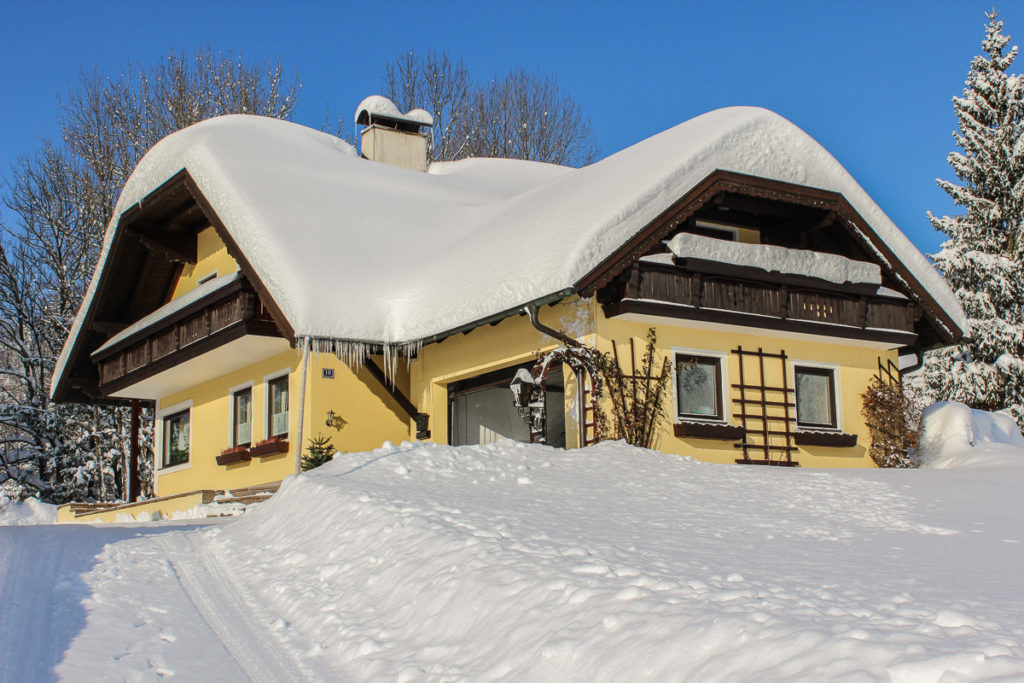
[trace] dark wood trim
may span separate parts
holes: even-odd
[[[214,306],[234,296],[244,288],[246,282],[240,277],[237,281],[218,289],[171,314],[139,330],[111,347],[92,353],[93,362],[101,362],[137,344],[144,339],[152,335],[157,328],[169,327],[193,316],[203,310]]]
[[[831,422],[826,424],[802,422],[799,416],[799,391],[796,392],[797,420],[798,427],[804,427],[813,430],[820,428],[829,429],[837,429],[838,422],[836,392],[835,369],[793,364],[794,381],[797,382],[799,373],[823,377],[828,379],[829,407]]]
[[[694,438],[736,441],[743,439],[746,431],[743,427],[727,423],[720,423],[689,421],[675,422],[673,426],[674,436],[681,438]]]
[[[418,413],[417,409],[407,397],[390,381],[386,377],[384,372],[370,357],[364,361],[364,365],[368,371],[380,384],[385,390],[396,402],[403,411],[407,414],[410,419],[415,419]]]
[[[722,358],[717,356],[707,356],[685,353],[676,353],[675,358],[675,375],[676,385],[675,389],[676,397],[677,418],[684,421],[689,420],[707,420],[711,419],[720,420],[724,419],[723,403]],[[716,413],[712,415],[701,416],[681,412],[679,408],[679,366],[690,362],[713,365],[714,371]]]
[[[870,329],[813,322],[790,318],[785,319],[753,314],[715,309],[698,308],[677,304],[625,299],[603,305],[604,315],[609,318],[630,313],[635,314],[708,322],[815,335],[854,339],[898,345],[914,345],[918,336],[913,333]]]
[[[859,435],[835,431],[824,431],[798,430],[794,434],[794,441],[797,445],[806,446],[820,446],[844,448],[856,446]]]
[[[777,460],[751,459],[735,458],[735,463],[739,464],[784,467],[800,467],[799,463],[795,461]]]
[[[108,383],[100,385],[99,390],[103,396],[107,396],[162,372],[246,335],[280,337],[275,324],[269,321],[246,320],[229,326],[204,338]]]
[[[186,170],[183,182],[209,222],[226,246],[229,253],[239,265],[241,270],[254,287],[284,336],[293,347],[295,343],[294,329],[275,300],[254,269],[251,264],[210,203]]]
[[[273,427],[273,390],[274,386],[283,383],[288,397],[289,420],[290,418],[291,403],[290,380],[289,372],[266,380],[266,404],[265,406],[268,432],[272,431]],[[277,438],[287,438],[288,430],[280,434],[270,434],[267,441]]]
[[[942,339],[948,343],[954,342],[964,334],[950,317],[863,218],[849,203],[843,195],[832,191],[716,169],[678,201],[669,207],[577,282],[576,287],[581,296],[591,296],[644,254],[648,253],[669,233],[678,228],[719,193],[726,192],[781,201],[833,211],[843,219],[842,223],[855,239],[869,251],[879,253],[889,266],[880,264],[908,286],[914,298],[938,324],[934,326]]]

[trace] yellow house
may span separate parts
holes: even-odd
[[[860,399],[873,376],[914,365],[924,350],[962,337],[965,318],[945,281],[833,157],[796,126],[766,109],[732,108],[707,113],[580,170],[501,158],[427,164],[423,129],[432,123],[426,111],[401,113],[382,97],[363,101],[356,118],[364,126],[362,156],[342,140],[289,122],[233,115],[200,123],[164,139],[142,159],[117,202],[97,270],[55,371],[51,393],[57,401],[121,401],[155,410],[155,495],[169,496],[202,489],[230,489],[277,481],[297,471],[302,444],[321,432],[341,451],[368,450],[388,441],[426,439],[458,445],[510,438],[575,448],[594,439],[587,380],[564,367],[547,374],[542,412],[516,409],[509,386],[520,368],[531,368],[540,354],[571,342],[617,352],[624,367],[651,327],[673,371],[666,413],[655,440],[660,450],[713,462],[839,467],[872,467]]]

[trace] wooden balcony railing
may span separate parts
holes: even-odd
[[[601,293],[606,316],[634,313],[683,318],[873,340],[910,345],[915,339],[915,304],[900,295],[879,295],[877,285],[839,285],[800,276],[787,276],[720,264],[703,263],[682,265],[640,261],[632,266],[627,279],[615,288],[607,288]]]
[[[240,281],[215,292],[142,329],[108,349],[93,354],[93,360],[98,367],[101,394],[106,394],[159,372],[246,334],[269,336],[280,336],[268,312],[262,305],[256,292]]]

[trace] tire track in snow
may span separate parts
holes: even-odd
[[[241,669],[250,680],[277,683],[315,680],[313,674],[298,660],[292,656],[275,635],[260,625],[266,622],[265,615],[241,594],[239,590],[196,533],[187,532],[160,539],[167,551],[167,560],[177,579],[202,618],[206,622]]]
[[[51,631],[53,602],[53,590],[59,575],[64,553],[64,544],[33,544],[32,532],[5,530],[6,538],[0,538],[0,607],[0,682],[10,683],[52,679],[53,673],[42,670],[57,663],[53,660]]]

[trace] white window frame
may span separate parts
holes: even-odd
[[[253,403],[253,410],[255,410],[255,391],[253,391],[254,381],[249,381],[231,388],[228,391],[229,402],[228,437],[227,442],[231,448],[238,445],[235,441],[235,394],[246,389],[250,389],[251,393],[251,399]],[[251,437],[250,444],[257,442],[254,435],[255,419],[251,419],[250,424],[250,429]]]
[[[154,427],[156,445],[155,452],[156,462],[154,463],[157,476],[190,469],[194,459],[194,435],[192,415],[193,411],[193,399],[188,400],[166,407],[157,406],[157,418]],[[162,465],[164,461],[164,447],[163,428],[164,418],[174,414],[186,411],[186,409],[189,413],[190,426],[189,433],[189,458],[187,462],[165,467]]]
[[[218,272],[219,271],[215,270],[211,272],[200,277],[197,277],[196,284],[198,286],[202,285],[218,277]]]
[[[677,347],[671,347],[673,414],[673,423],[696,422],[703,422],[727,424],[731,423],[731,397],[728,369],[729,353],[715,350]],[[679,412],[677,365],[676,358],[680,355],[684,355],[717,359],[720,367],[721,384],[719,390],[722,401],[722,418],[712,417],[703,418],[691,417],[682,417]]]
[[[735,226],[706,220],[696,220],[693,225],[698,228],[703,228],[715,230],[732,234],[732,241],[739,242],[739,228]]]
[[[841,366],[835,363],[816,361],[808,361],[790,358],[788,378],[793,391],[794,403],[794,419],[798,431],[815,431],[843,432],[843,408],[841,399],[842,395],[840,377]],[[823,369],[832,371],[835,412],[836,427],[820,426],[801,426],[797,413],[796,390],[796,372],[797,368]]]
[[[288,376],[289,416],[289,430],[288,428],[289,440],[292,436],[291,424],[293,388],[291,375],[293,370],[292,366],[284,369],[273,372],[264,376],[262,382],[263,404],[262,416],[263,428],[263,439],[269,439],[271,430],[270,419],[270,382]]]

